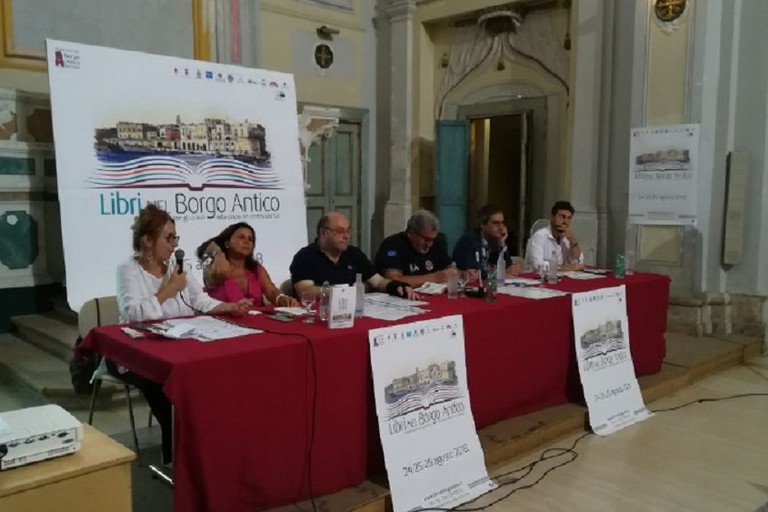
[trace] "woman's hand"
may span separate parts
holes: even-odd
[[[253,307],[253,300],[249,298],[244,298],[237,302],[225,304],[224,312],[237,316],[245,314]]]
[[[166,282],[165,287],[167,289],[171,296],[173,296],[185,289],[187,285],[187,281],[186,272],[177,273],[177,268],[175,265],[168,281]]]
[[[280,306],[295,307],[300,307],[301,305],[298,300],[292,297],[287,295],[283,295],[278,302]]]

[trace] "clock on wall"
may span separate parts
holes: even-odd
[[[319,44],[315,47],[314,55],[315,63],[322,69],[328,69],[333,63],[334,59],[334,55],[332,50],[328,44],[323,43]]]
[[[656,0],[654,10],[657,18],[662,21],[669,22],[676,20],[682,15],[686,7],[687,0]]]

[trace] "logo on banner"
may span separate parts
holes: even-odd
[[[432,405],[456,399],[462,396],[456,372],[456,366],[454,361],[444,361],[440,363],[433,363],[424,368],[416,368],[416,372],[395,378],[385,388],[385,401],[387,405],[387,419],[392,419],[419,409],[429,409]],[[408,330],[408,337],[412,336],[412,332]]]
[[[54,63],[55,67],[59,67],[67,69],[80,69],[81,64],[79,52],[75,50],[70,50],[57,47],[54,51]]]
[[[193,192],[208,189],[248,189],[250,194],[236,195],[230,201],[220,196],[197,197],[180,192],[174,196],[175,213],[179,215],[194,214],[210,218],[228,213],[255,213],[271,215],[280,209],[279,197],[260,192],[266,190],[283,190],[284,186],[273,167],[266,141],[266,127],[257,123],[217,118],[207,118],[197,121],[183,122],[178,115],[175,120],[160,124],[134,121],[118,121],[113,125],[96,128],[94,148],[99,164],[87,182],[91,188],[112,190],[99,195],[99,212],[103,215],[136,215],[143,206],[140,192],[130,193],[131,189],[164,188],[183,188]]]
[[[627,349],[627,346],[624,337],[621,320],[609,320],[594,329],[585,331],[580,340],[581,347],[584,352],[585,360],[598,355],[604,355],[615,351]]]

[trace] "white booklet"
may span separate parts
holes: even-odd
[[[425,294],[434,295],[438,295],[446,292],[447,287],[446,283],[425,282],[422,285],[415,289],[416,292]]]
[[[354,323],[356,299],[356,289],[354,286],[342,285],[333,285],[330,291],[328,317],[328,327],[332,329],[347,328],[352,327]]]

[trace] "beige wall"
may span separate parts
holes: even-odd
[[[365,43],[365,28],[361,0],[356,1],[355,13],[338,12],[330,9],[323,9],[293,0],[263,0],[261,18],[261,64],[262,68],[294,73],[299,101],[307,103],[353,107],[362,107],[364,100],[362,88],[365,59],[374,59],[375,55],[364,55]],[[314,47],[319,42],[327,43],[334,52],[334,65],[328,71],[322,71],[314,65]],[[340,30],[339,35],[334,35],[332,41],[323,41],[316,36],[316,29],[323,25]]]
[[[18,89],[26,91],[44,93],[48,94],[49,90],[48,77],[47,72],[19,70],[15,69],[2,69],[0,72],[0,87],[14,89]]]
[[[648,69],[646,95],[646,126],[677,124],[684,123],[686,118],[686,97],[688,69],[689,62],[688,58],[689,28],[692,17],[690,11],[680,22],[680,28],[670,33],[664,32],[657,23],[651,21],[648,32],[647,61]],[[657,226],[655,227],[641,226],[640,246],[637,253],[641,260],[645,258],[656,261],[666,261],[674,265],[679,257],[680,245],[679,233],[676,227]],[[674,248],[670,256],[670,247]]]
[[[646,97],[647,104],[646,113],[646,126],[683,123],[685,118],[686,90],[686,83],[688,67],[688,32],[691,16],[687,16],[682,21],[679,29],[671,33],[666,33],[654,22],[650,23],[648,53],[648,81]]]

